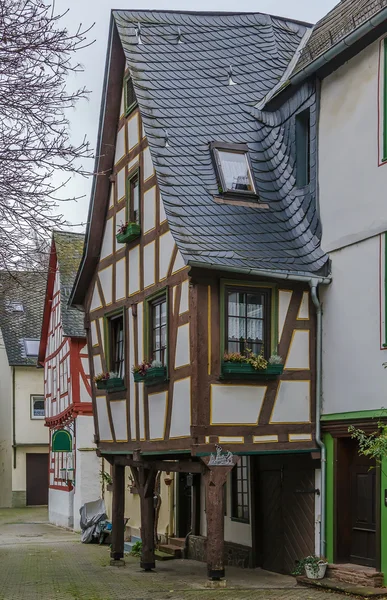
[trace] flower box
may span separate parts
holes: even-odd
[[[251,379],[274,378],[282,374],[284,367],[282,364],[268,364],[267,369],[255,370],[251,364],[244,362],[222,362],[222,377],[233,378],[249,378]]]
[[[138,372],[133,373],[134,381],[137,382],[144,382],[144,384],[148,386],[157,384],[162,382],[166,380],[166,369],[165,365],[160,367],[151,367],[146,370],[145,375]]]
[[[126,231],[123,233],[118,233],[116,236],[117,241],[120,243],[126,243],[130,242],[140,236],[141,232],[141,228],[139,224],[135,223],[129,223],[126,228]]]
[[[124,386],[124,382],[123,378],[116,378],[110,377],[112,378],[97,381],[96,383],[97,389],[111,391],[117,389],[122,389]]]

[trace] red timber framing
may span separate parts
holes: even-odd
[[[113,561],[121,560],[123,549],[123,465],[132,469],[141,500],[143,549],[142,566],[146,570],[154,567],[153,524],[151,502],[156,471],[202,473],[206,489],[208,530],[213,538],[208,551],[208,574],[211,579],[223,578],[223,486],[227,473],[225,467],[208,465],[208,458],[218,445],[234,456],[229,471],[241,455],[292,452],[316,453],[315,432],[315,313],[308,284],[278,281],[190,268],[185,265],[170,231],[160,193],[138,107],[128,114],[120,107],[124,74],[124,55],[113,27],[105,110],[100,131],[98,157],[95,171],[101,174],[95,180],[86,250],[73,293],[72,303],[84,306],[91,377],[110,370],[108,317],[118,311],[124,313],[125,365],[122,389],[108,391],[91,386],[96,441],[99,454],[113,465],[115,476],[113,498]],[[266,292],[270,301],[266,356],[276,352],[283,358],[284,372],[272,378],[233,378],[221,371],[225,347],[225,289],[227,285]],[[135,382],[131,368],[144,360],[151,361],[149,305],[162,294],[167,298],[167,356],[164,376],[153,385]],[[141,235],[126,244],[118,244],[115,234],[126,212],[127,200],[122,184],[138,169],[140,180],[140,213]],[[116,143],[122,145],[123,153],[114,155]]]

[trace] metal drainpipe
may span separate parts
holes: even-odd
[[[317,290],[319,281],[315,279],[310,280],[311,296],[316,310],[317,320],[316,345],[316,410],[316,441],[321,450],[321,505],[320,528],[320,556],[326,556],[326,534],[325,530],[326,512],[326,448],[321,438],[321,419],[322,397],[322,308],[317,295]]]

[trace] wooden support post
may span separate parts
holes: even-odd
[[[155,482],[157,471],[153,469],[149,469],[142,467],[132,467],[133,474],[138,490],[140,498],[141,520],[141,529],[142,551],[140,563],[140,567],[146,571],[150,571],[155,568],[155,535],[154,533],[155,519],[154,494]]]
[[[112,512],[112,536],[111,557],[113,561],[120,561],[124,555],[124,535],[125,531],[124,516],[125,488],[125,466],[113,463],[113,489]]]
[[[212,581],[219,581],[225,577],[224,558],[224,496],[223,487],[226,481],[228,475],[234,466],[239,461],[239,457],[230,455],[230,464],[226,465],[222,464],[209,465],[210,457],[203,457],[202,460],[207,465],[208,469],[204,476],[206,495],[207,538],[207,568],[208,578]]]

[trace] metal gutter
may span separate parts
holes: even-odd
[[[188,261],[187,265],[193,267],[201,268],[211,270],[219,270],[223,271],[255,276],[258,277],[268,277],[285,280],[304,282],[310,284],[311,281],[317,281],[318,283],[327,285],[331,283],[331,276],[323,277],[319,277],[315,275],[303,273],[292,273],[285,271],[277,271],[261,269],[252,269],[240,267],[235,267],[213,264],[202,263],[194,261]]]
[[[380,12],[336,44],[294,75],[289,78],[292,85],[297,85],[334,59],[345,50],[352,46],[362,38],[382,23],[387,20],[387,7],[380,11]]]
[[[317,294],[317,290],[319,281],[315,279],[310,280],[311,295],[316,311],[317,320],[316,345],[316,396],[315,400],[316,410],[316,442],[321,450],[321,505],[320,528],[320,556],[326,556],[326,536],[325,527],[326,517],[325,513],[326,509],[326,448],[321,436],[321,420],[322,398],[322,307]]]

